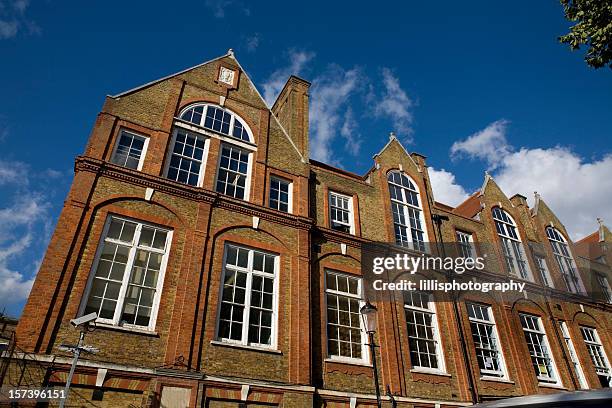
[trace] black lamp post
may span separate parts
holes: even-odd
[[[364,326],[368,335],[369,344],[373,370],[376,392],[377,404],[378,408],[382,408],[379,386],[379,382],[377,368],[377,362],[375,350],[376,346],[374,340],[374,336],[377,326],[377,308],[368,301],[361,307],[360,312],[363,318]]]

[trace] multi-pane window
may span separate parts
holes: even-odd
[[[256,346],[271,347],[275,345],[276,310],[276,281],[278,273],[278,256],[260,251],[233,245],[226,245],[225,252],[225,259],[217,338],[223,341]]]
[[[556,372],[556,367],[551,352],[543,325],[540,317],[526,314],[520,314],[520,320],[524,335],[530,354],[535,374],[540,382],[551,383],[558,383],[559,381]]]
[[[585,343],[599,379],[602,387],[608,387],[612,386],[612,370],[600,338],[595,328],[582,326],[580,328]]]
[[[492,212],[493,218],[495,223],[496,229],[501,241],[504,257],[508,269],[510,273],[524,279],[532,280],[530,271],[523,245],[521,241],[520,236],[515,223],[511,216],[504,210],[499,207],[493,207]]]
[[[595,276],[603,297],[604,301],[609,302],[607,303],[612,303],[612,290],[608,281],[607,277],[604,276],[596,273]]]
[[[490,306],[472,303],[466,303],[477,359],[481,374],[486,376],[505,377],[505,370],[502,352],[501,350],[492,310]]]
[[[286,180],[274,177],[271,177],[270,185],[269,202],[269,206],[274,209],[285,212],[291,212],[291,182]]]
[[[248,142],[252,141],[248,128],[237,116],[226,109],[220,107],[209,105],[198,105],[190,108],[183,112],[180,117],[183,120],[240,140]]]
[[[552,227],[547,227],[546,232],[550,243],[552,247],[553,253],[569,291],[576,293],[584,292],[584,290],[577,271],[576,265],[568,247],[567,242],[561,233],[556,229]]]
[[[330,223],[331,228],[337,230],[349,233],[354,233],[354,221],[352,197],[333,192],[329,192],[329,199]]]
[[[388,173],[388,186],[390,194],[394,225],[395,239],[397,244],[425,252],[426,248],[425,242],[426,238],[425,226],[418,189],[410,179],[403,173],[396,171]]]
[[[563,321],[560,321],[559,324],[560,330],[565,342],[571,362],[574,367],[579,383],[581,389],[588,389],[588,385],[585,378],[584,373],[571,338],[567,324]]]
[[[333,358],[356,360],[366,360],[365,339],[365,332],[362,327],[362,320],[360,314],[360,308],[362,284],[359,278],[337,273],[326,271],[326,289],[328,349],[328,355]]]
[[[117,144],[113,155],[111,161],[115,164],[132,169],[141,170],[148,142],[148,138],[143,136],[138,135],[128,131],[122,130],[119,136]]]
[[[247,187],[247,181],[250,152],[231,145],[222,144],[216,184],[216,191],[226,195],[241,199],[246,199]]]
[[[457,243],[459,251],[459,256],[466,258],[475,258],[473,239],[472,234],[466,232],[460,231],[456,231],[456,235]]]
[[[154,327],[156,308],[159,300],[164,271],[170,246],[171,232],[166,229],[151,225],[118,217],[110,216],[106,224],[104,236],[100,245],[88,294],[88,298],[83,314],[98,312],[99,321],[119,325],[144,327],[150,329]]]
[[[553,282],[548,269],[546,261],[544,257],[539,255],[534,255],[535,263],[539,273],[540,277],[545,285],[549,287],[554,287]]]
[[[407,327],[410,355],[412,366],[416,368],[432,369],[438,371],[444,371],[444,362],[443,360],[435,308],[432,295],[427,293],[414,291],[406,291],[404,294],[404,307]]]
[[[202,136],[194,134],[178,127],[175,131],[175,135],[167,170],[167,178],[176,181],[194,186],[199,186],[204,172],[204,154],[206,141]]]

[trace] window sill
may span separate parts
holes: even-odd
[[[341,359],[337,358],[329,357],[324,360],[325,363],[335,363],[351,365],[366,367],[372,367],[372,365],[371,364],[364,361],[354,360]]]
[[[414,368],[409,370],[411,371],[409,372],[414,373],[426,374],[435,375],[448,377],[452,377],[452,375],[448,373],[442,371],[420,368]]]
[[[240,344],[225,342],[216,340],[212,340],[209,344],[216,346],[221,346],[233,348],[243,349],[253,351],[282,355],[282,351],[276,349],[260,347]]]
[[[159,337],[159,334],[157,332],[144,329],[133,328],[131,327],[118,326],[106,323],[95,323],[96,329],[100,328],[100,329],[116,331],[138,334],[142,335],[155,337]]]
[[[564,390],[568,390],[567,388],[562,385],[558,384],[543,383],[539,382],[538,385],[539,387],[557,389]]]
[[[481,376],[480,379],[482,381],[487,381],[504,383],[511,384],[515,384],[515,382],[511,380],[503,378],[490,376]]]

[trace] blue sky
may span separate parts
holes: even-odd
[[[291,73],[312,81],[311,147],[314,157],[362,174],[372,165],[371,157],[387,142],[389,131],[395,130],[408,149],[427,155],[437,199],[454,205],[481,185],[484,171],[488,169],[509,196],[518,191],[530,198],[536,189],[559,214],[575,239],[595,229],[597,215],[612,223],[612,159],[610,144],[612,133],[612,72],[608,69],[592,70],[583,63],[581,52],[571,52],[556,40],[569,26],[557,1],[532,2],[528,8],[505,2],[478,1],[437,3],[408,1],[385,4],[346,2],[307,2],[298,7],[284,2],[197,1],[183,2],[106,2],[0,0],[0,310],[19,315],[71,181],[74,157],[83,151],[91,127],[105,97],[216,57],[231,48],[263,94],[271,100]]]

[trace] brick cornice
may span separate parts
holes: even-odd
[[[119,166],[96,159],[84,156],[78,156],[75,161],[75,172],[89,172],[112,179],[147,188],[148,187],[161,192],[198,202],[210,203],[213,207],[227,209],[234,212],[252,216],[256,216],[263,220],[285,225],[304,230],[310,230],[314,225],[314,220],[310,218],[289,214],[282,213],[248,202],[236,199],[205,189],[177,183],[159,176],[155,176]]]

